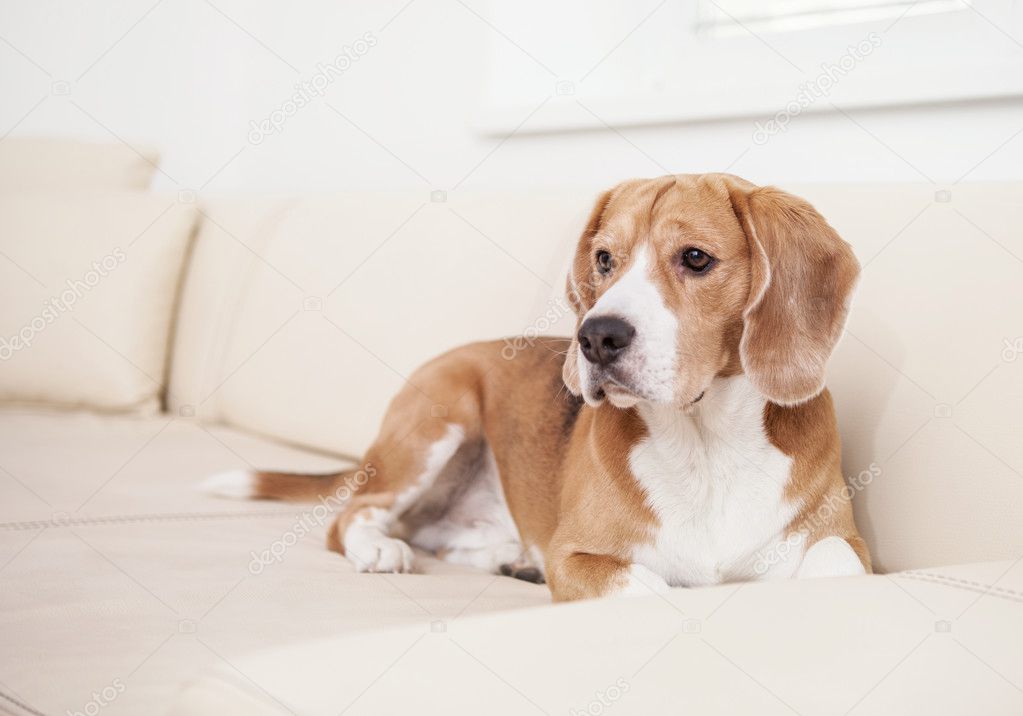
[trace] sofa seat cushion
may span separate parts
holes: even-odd
[[[212,500],[195,488],[198,480],[214,472],[253,465],[314,471],[335,469],[348,463],[296,449],[229,428],[202,424],[190,418],[165,414],[147,417],[7,406],[0,409],[0,527],[8,530],[52,526],[109,523],[148,516],[209,512],[217,514],[268,512],[281,515],[283,502]],[[282,511],[288,515],[298,510],[289,506]]]
[[[325,527],[332,515],[311,505],[219,500],[200,494],[195,485],[212,472],[251,465],[313,471],[335,469],[344,463],[229,429],[200,425],[190,418],[164,415],[148,418],[0,409],[0,656],[0,712],[20,713],[11,698],[41,713],[77,713],[132,714],[162,712],[184,685],[220,663],[251,651],[324,636],[415,622],[425,615],[449,621],[488,611],[549,603],[548,591],[540,586],[459,568],[422,556],[422,573],[405,577],[355,574],[351,564],[324,548]]]
[[[662,713],[853,714],[1017,714],[1023,712],[1023,664],[1018,655],[1023,633],[1023,562],[975,564],[882,576],[761,583],[672,591],[668,595],[585,602],[489,615],[437,624],[424,614],[413,624],[380,632],[333,637],[230,659],[182,695],[172,714],[330,714],[433,713],[458,714],[657,714]]]

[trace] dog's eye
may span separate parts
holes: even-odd
[[[598,271],[602,274],[609,274],[613,267],[613,259],[610,253],[604,250],[601,250],[596,253],[596,260]]]
[[[694,272],[699,273],[703,273],[713,264],[715,260],[712,256],[701,250],[696,248],[687,248],[682,254],[681,260],[684,266]]]

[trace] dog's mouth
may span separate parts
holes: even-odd
[[[593,378],[591,389],[583,392],[587,402],[596,407],[606,401],[615,407],[624,408],[631,407],[642,400],[646,399],[642,392],[633,387],[616,375],[610,372]]]
[[[619,408],[628,408],[633,406],[642,400],[642,396],[638,395],[634,392],[615,383],[609,383],[598,390],[603,392],[610,404]]]
[[[632,386],[626,381],[612,372],[593,377],[588,390],[584,390],[584,400],[593,407],[601,406],[605,401],[616,408],[630,408],[643,401],[661,402]],[[692,409],[701,401],[705,394],[704,390],[697,395],[683,401],[679,406],[688,409]]]

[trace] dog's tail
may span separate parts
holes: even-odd
[[[212,475],[201,483],[200,490],[219,497],[238,499],[264,499],[300,502],[335,496],[342,499],[347,497],[365,482],[365,473],[354,468],[346,471],[324,474],[287,473],[238,469]]]

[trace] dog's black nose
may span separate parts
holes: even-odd
[[[596,317],[585,320],[578,333],[579,344],[585,358],[590,362],[603,366],[614,362],[625,350],[630,344],[635,334],[635,328],[624,320],[616,317]]]

